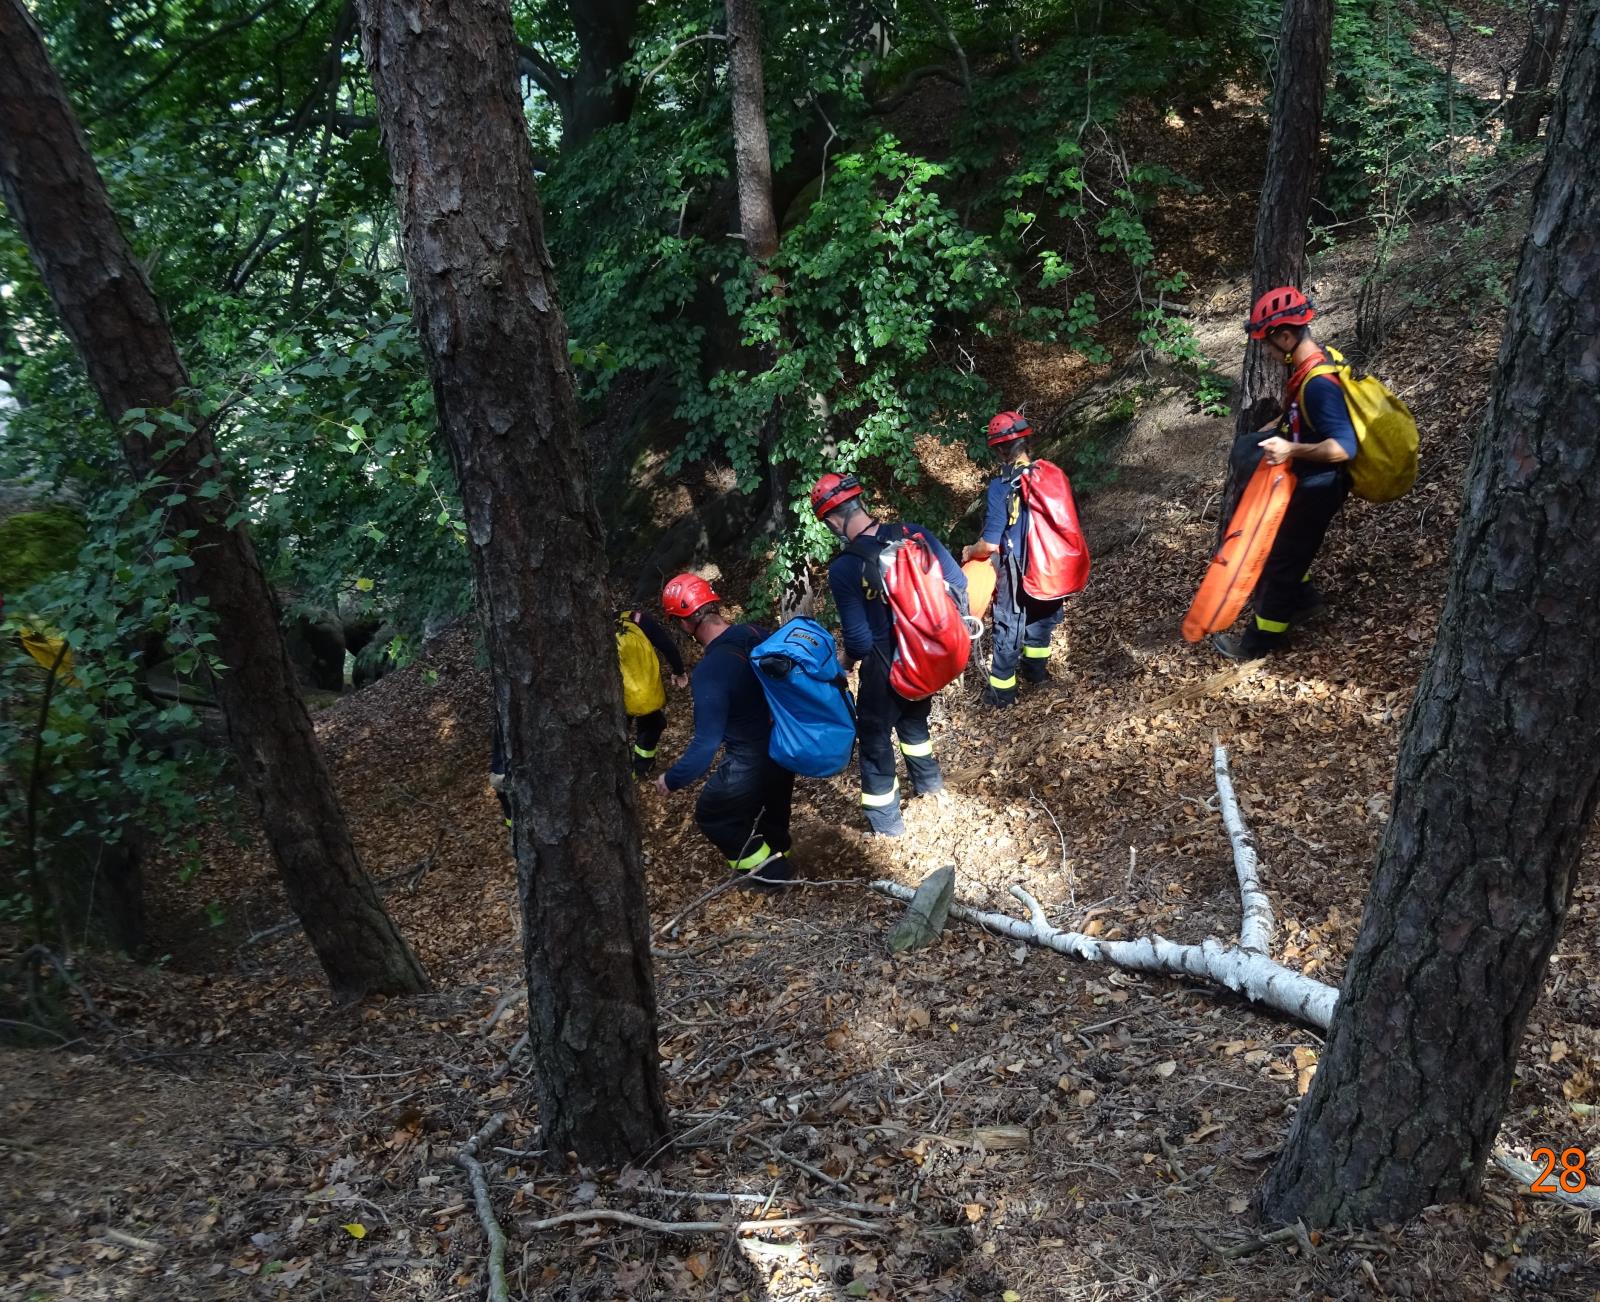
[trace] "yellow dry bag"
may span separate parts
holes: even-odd
[[[624,695],[625,712],[631,717],[639,717],[653,713],[665,707],[665,693],[657,654],[647,635],[630,617],[624,616],[618,621],[616,637]]]
[[[44,669],[53,670],[61,681],[70,685],[76,685],[73,654],[60,637],[35,627],[24,625],[19,630],[19,637],[24,650]]]
[[[1374,376],[1357,377],[1338,350],[1325,346],[1324,351],[1332,363],[1313,367],[1306,378],[1331,374],[1338,380],[1358,442],[1358,454],[1349,465],[1352,492],[1370,502],[1388,502],[1402,497],[1413,485],[1418,472],[1419,434],[1415,420],[1403,401]],[[1310,424],[1308,410],[1301,404],[1302,415]]]

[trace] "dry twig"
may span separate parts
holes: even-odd
[[[158,1255],[164,1251],[164,1245],[128,1233],[111,1227],[105,1227],[99,1231],[100,1236],[128,1248],[154,1255]]]
[[[1232,783],[1227,750],[1214,736],[1214,774],[1220,812],[1231,842],[1240,892],[1242,913],[1239,947],[1248,953],[1270,954],[1274,920],[1271,903],[1259,880],[1257,853],[1253,834],[1244,822]]]
[[[1251,1255],[1273,1245],[1283,1243],[1294,1243],[1301,1247],[1308,1257],[1314,1255],[1315,1250],[1304,1224],[1297,1220],[1294,1224],[1286,1226],[1227,1248],[1220,1248],[1202,1236],[1197,1235],[1209,1250],[1221,1260],[1232,1261]]]
[[[489,1033],[505,1013],[517,1000],[527,998],[527,985],[520,985],[504,993],[479,1028],[479,1034],[485,1036]]]
[[[467,1172],[478,1218],[489,1242],[487,1302],[509,1302],[505,1272],[506,1238],[495,1214],[484,1168],[477,1158],[478,1151],[493,1139],[505,1124],[505,1114],[496,1114],[455,1154],[454,1163]]]
[[[738,885],[742,881],[742,877],[731,877],[699,896],[670,920],[657,929],[652,938],[658,938],[665,933],[669,939],[676,937],[678,925],[688,916],[711,899]]]
[[[675,1236],[718,1233],[738,1235],[797,1228],[808,1225],[837,1225],[862,1234],[882,1235],[883,1227],[860,1220],[829,1213],[818,1213],[795,1217],[729,1222],[667,1222],[613,1209],[593,1209],[565,1213],[541,1220],[523,1223],[519,1228],[526,1232],[546,1230],[569,1224],[598,1221],[621,1224]]]
[[[854,1192],[847,1184],[828,1175],[815,1166],[811,1165],[773,1145],[772,1145],[751,1134],[749,1140],[774,1157],[781,1159],[808,1175],[841,1192],[849,1194]]]

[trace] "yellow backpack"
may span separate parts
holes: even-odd
[[[1331,363],[1312,367],[1305,381],[1319,375],[1334,375],[1339,383],[1358,442],[1358,454],[1349,465],[1352,492],[1369,502],[1385,502],[1399,499],[1413,487],[1418,471],[1419,434],[1416,423],[1405,403],[1374,376],[1357,377],[1336,348],[1323,347]],[[1310,423],[1308,410],[1301,404],[1301,415]]]
[[[618,622],[616,637],[624,695],[625,712],[631,717],[639,717],[653,713],[665,707],[665,693],[657,654],[647,635],[629,616],[623,615]]]

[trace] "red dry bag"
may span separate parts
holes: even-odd
[[[946,583],[939,562],[917,536],[901,525],[884,524],[874,536],[859,536],[849,549],[862,558],[867,586],[883,595],[892,613],[896,646],[888,681],[894,691],[910,701],[929,697],[958,677],[968,664],[972,638]]]
[[[1039,600],[1055,600],[1078,592],[1086,586],[1091,561],[1080,526],[1075,503],[1068,478],[1060,468],[1046,460],[1035,460],[1021,470],[1018,487],[1028,511],[1025,570],[1023,576],[1023,591]]]

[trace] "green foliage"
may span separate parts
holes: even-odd
[[[924,7],[900,15],[893,55],[880,67],[842,57],[841,21],[833,12],[797,2],[768,15],[765,60],[774,169],[782,172],[798,132],[824,118],[828,167],[788,210],[777,256],[763,269],[750,265],[724,235],[732,215],[726,85],[713,72],[722,55],[713,42],[684,47],[715,15],[685,13],[642,40],[635,64],[653,73],[650,107],[555,165],[544,186],[577,369],[587,398],[604,401],[621,374],[649,368],[672,376],[675,394],[671,469],[697,461],[727,462],[745,494],[767,481],[787,484],[796,504],[823,467],[867,467],[881,496],[919,485],[915,439],[925,434],[978,447],[982,420],[1003,398],[984,381],[977,342],[1002,336],[1055,342],[1096,361],[1109,360],[1103,317],[1131,312],[1140,345],[1187,363],[1199,358],[1185,324],[1167,305],[1182,282],[1160,272],[1146,216],[1153,202],[1190,184],[1168,170],[1129,161],[1111,133],[1120,114],[1140,95],[1160,105],[1211,90],[1255,61],[1265,4],[1203,3],[1185,9],[1179,22],[1147,22],[1121,15],[1097,31],[1068,5],[1007,12],[1001,28],[963,13],[948,13],[972,60],[1035,42],[1028,59],[991,64],[975,82],[973,102],[953,119],[949,157],[935,160],[901,143],[873,110],[875,96],[918,63],[945,55],[946,38]],[[774,577],[785,577],[832,545],[803,508],[775,546]]]
[[[1042,341],[1100,363],[1130,342],[1187,370],[1201,411],[1224,411],[1227,384],[1208,370],[1176,301],[1189,288],[1152,235],[1152,208],[1192,189],[1192,182],[1139,156],[1123,126],[1263,82],[1278,7],[1270,0],[1174,0],[1153,10],[1077,3],[959,6],[945,0],[873,10],[812,0],[774,0],[764,7],[764,77],[782,245],[769,266],[755,267],[737,242],[723,5],[640,5],[625,78],[638,92],[632,113],[579,148],[566,143],[559,105],[526,80],[526,105],[580,394],[594,418],[649,376],[666,379],[649,449],[615,446],[619,466],[670,452],[669,470],[728,466],[739,491],[783,494],[764,541],[775,586],[833,547],[802,502],[810,480],[826,466],[868,473],[875,495],[939,527],[963,511],[924,483],[916,441],[929,435],[980,452],[983,418],[1009,400],[987,378],[1007,341]],[[399,632],[386,645],[404,655],[426,618],[462,611],[471,596],[463,515],[407,308],[389,181],[346,8],[307,0],[145,0],[121,8],[42,0],[34,7],[84,121],[117,208],[163,300],[269,577],[296,604],[385,619]],[[146,646],[165,644],[198,673],[204,656],[204,613],[178,604],[171,577],[186,560],[127,487],[117,446],[14,230],[0,220],[0,369],[21,400],[0,441],[0,476],[67,487],[90,507],[82,524],[56,516],[0,531],[7,609],[65,631],[80,668],[42,733],[8,705],[0,749],[14,763],[43,732],[53,809],[64,811],[92,777],[132,783],[122,826],[184,827],[197,771],[168,755],[193,721],[141,694]],[[1338,221],[1376,219],[1385,232],[1369,284],[1380,287],[1420,205],[1465,192],[1481,165],[1484,106],[1418,54],[1399,0],[1357,5],[1337,6],[1327,202]],[[539,58],[575,73],[580,55],[569,5],[514,4],[517,37]],[[38,701],[40,669],[8,643],[3,686],[13,702]],[[1492,230],[1451,244],[1472,267],[1498,256]],[[908,99],[933,64],[941,99]],[[52,577],[47,555],[79,552],[79,564]],[[1479,39],[1461,15],[1442,11],[1457,40]],[[950,38],[962,46],[972,86],[962,89]]]
[[[1396,0],[1360,3],[1344,0],[1335,9],[1331,62],[1335,76],[1324,112],[1329,134],[1329,165],[1323,181],[1324,201],[1339,219],[1367,214],[1386,224],[1409,218],[1418,205],[1446,192],[1460,193],[1473,169],[1471,152],[1461,150],[1462,140],[1481,135],[1493,105],[1472,96],[1467,87],[1418,53],[1414,43],[1415,21]],[[1445,9],[1446,19],[1461,28],[1465,20]]]
[[[471,592],[463,516],[447,456],[437,435],[432,391],[408,317],[399,312],[372,320],[330,315],[318,336],[280,336],[252,375],[216,398],[228,403],[218,426],[219,448],[248,484],[247,504],[258,550],[273,582],[298,595],[301,604],[341,609],[347,614],[375,611],[417,628],[429,617],[465,611]]]
[[[25,906],[39,935],[64,880],[91,868],[103,848],[136,836],[146,850],[163,850],[192,864],[198,827],[217,811],[213,792],[219,761],[194,743],[199,686],[218,666],[212,657],[208,614],[201,604],[182,604],[174,595],[173,576],[193,563],[180,540],[162,535],[164,510],[148,506],[131,485],[95,496],[85,510],[83,543],[70,567],[7,596],[6,615],[0,626],[0,767],[16,778],[0,788],[0,857],[9,867],[8,880],[0,880],[0,907],[15,916]],[[151,692],[151,658],[165,658],[181,700]],[[45,644],[46,666],[24,649],[23,635]]]
[[[982,315],[1001,300],[1011,283],[990,239],[966,229],[933,188],[945,169],[903,151],[893,137],[883,136],[866,151],[838,158],[829,185],[804,219],[786,234],[780,252],[760,281],[736,277],[725,286],[730,314],[741,323],[744,344],[773,359],[765,370],[727,370],[714,377],[701,399],[684,411],[694,428],[683,454],[704,455],[720,438],[749,492],[758,481],[756,432],[770,411],[782,411],[782,430],[771,455],[797,466],[804,480],[821,469],[824,451],[830,465],[848,468],[875,457],[902,483],[915,484],[921,474],[908,440],[915,431],[957,437],[988,397],[988,387],[954,357],[959,336],[952,324],[971,320],[983,332]]]
[[[1474,96],[1456,77],[1416,52],[1414,17],[1394,0],[1368,5],[1344,3],[1336,7],[1332,56],[1336,74],[1324,120],[1330,124],[1329,167],[1324,182],[1324,200],[1339,222],[1368,225],[1375,235],[1372,257],[1359,282],[1355,355],[1368,355],[1382,343],[1397,313],[1409,307],[1437,314],[1457,301],[1480,310],[1502,299],[1511,264],[1502,252],[1470,259],[1467,250],[1497,248],[1496,218],[1483,223],[1474,215],[1429,228],[1426,249],[1415,245],[1422,215],[1443,205],[1468,203],[1506,161],[1490,141],[1489,123],[1496,106]],[[1478,38],[1462,14],[1446,6],[1432,13],[1456,45]],[[1407,287],[1419,255],[1422,262],[1440,264],[1424,278],[1427,287]]]

